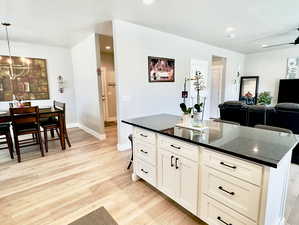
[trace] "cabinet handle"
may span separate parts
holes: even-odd
[[[141,170],[142,172],[146,174],[149,172],[142,169]]]
[[[176,149],[181,149],[181,147],[176,146],[172,144],[170,146]]]
[[[236,166],[232,166],[225,163],[224,162],[220,162],[221,165],[234,169],[238,168]]]
[[[175,163],[176,170],[177,169],[179,169],[178,164],[178,162],[179,158],[176,158]]]
[[[234,192],[230,192],[226,190],[221,186],[219,186],[218,189],[231,195],[235,195],[235,193]]]
[[[174,156],[171,156],[171,167],[173,167],[174,166],[173,161]]]
[[[142,134],[139,135],[146,138],[149,136]]]
[[[221,222],[227,225],[233,225],[230,223],[228,223],[223,220],[222,219],[219,215],[217,218],[220,222]]]
[[[143,150],[144,149],[139,150],[145,154],[148,154],[148,152]]]

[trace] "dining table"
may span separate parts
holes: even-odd
[[[62,150],[65,150],[66,146],[65,141],[65,132],[66,128],[65,123],[65,116],[63,110],[57,108],[51,107],[40,107],[39,110],[40,118],[46,118],[53,117],[57,117],[61,128],[60,133],[60,138]],[[3,109],[0,113],[0,123],[7,122],[11,122],[11,118],[9,110],[5,111]]]

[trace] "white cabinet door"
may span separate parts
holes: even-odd
[[[179,198],[178,200],[181,205],[185,208],[191,212],[196,215],[197,211],[198,187],[198,167],[197,163],[194,162],[181,157],[176,159],[177,161],[178,159],[178,169],[180,172],[180,185]]]
[[[163,193],[167,195],[171,198],[175,200],[177,199],[179,192],[180,185],[179,180],[179,171],[175,166],[175,159],[176,159],[175,155],[167,151],[158,151],[158,187]]]

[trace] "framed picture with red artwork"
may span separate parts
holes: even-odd
[[[155,57],[149,56],[148,59],[148,76],[149,82],[174,82],[175,80],[175,59],[165,58],[159,57]]]

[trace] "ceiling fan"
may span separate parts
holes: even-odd
[[[299,45],[299,36],[293,41],[295,42],[284,43],[269,45],[262,45],[262,48],[269,48],[281,46],[290,45]],[[297,31],[299,31],[299,27],[298,26]]]

